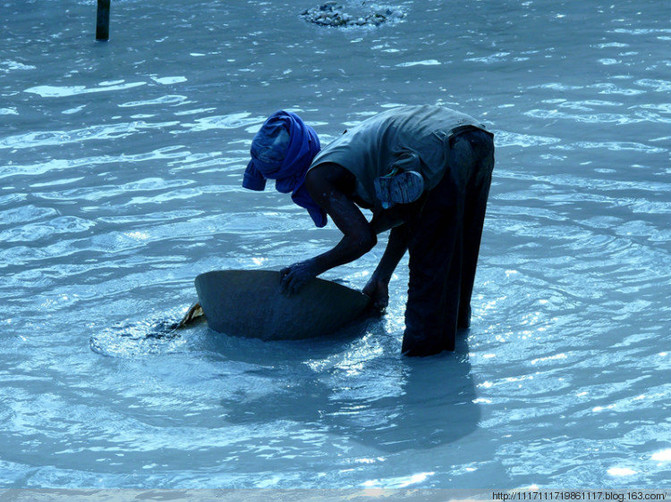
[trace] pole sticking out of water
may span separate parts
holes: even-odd
[[[96,40],[101,41],[107,41],[109,38],[110,7],[110,0],[98,0],[97,9],[97,19],[96,36]]]

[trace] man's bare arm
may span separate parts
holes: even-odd
[[[342,232],[343,236],[339,243],[332,249],[311,259],[295,264],[282,270],[282,286],[285,291],[292,293],[299,291],[310,279],[334,267],[356,260],[375,246],[377,238],[375,233],[363,214],[350,198],[345,193],[344,185],[349,179],[349,172],[340,166],[333,164],[320,166],[309,171],[305,181],[306,187],[315,202],[326,211],[336,225]]]
[[[362,291],[371,298],[374,306],[380,310],[384,310],[388,304],[388,284],[395,269],[407,250],[412,234],[413,221],[420,215],[426,197],[422,197],[417,201],[410,204],[398,205],[375,214],[370,224],[374,232],[379,233],[391,228],[387,246],[381,259],[370,279]]]
[[[393,228],[390,233],[386,249],[379,263],[365,287],[362,289],[363,293],[370,297],[375,307],[380,310],[384,310],[387,306],[389,297],[388,292],[388,286],[392,275],[398,264],[406,252],[411,237],[410,226],[404,224]]]

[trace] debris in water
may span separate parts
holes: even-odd
[[[362,2],[360,7],[356,7],[350,12],[346,12],[344,7],[335,1],[330,1],[321,5],[304,11],[301,15],[306,21],[322,26],[337,27],[359,27],[372,26],[376,27],[388,22],[394,22],[402,19],[405,15],[403,11],[397,8],[374,5],[367,5],[366,2]]]

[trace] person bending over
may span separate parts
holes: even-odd
[[[444,107],[425,105],[397,107],[374,116],[346,131],[323,149],[314,130],[292,112],[278,111],[269,117],[255,136],[250,149],[251,159],[244,174],[243,187],[253,190],[263,190],[267,179],[275,180],[277,191],[291,194],[293,202],[306,209],[317,227],[325,226],[328,215],[344,235],[339,243],[329,251],[281,270],[281,288],[286,295],[298,292],[311,280],[329,269],[356,260],[374,247],[379,233],[391,229],[385,253],[363,290],[380,310],[388,305],[388,283],[404,252],[409,251],[409,283],[402,353],[409,356],[427,356],[446,350],[454,350],[457,329],[470,327],[472,292],[494,161],[493,135],[473,117]],[[369,222],[359,208],[371,209],[373,216]]]

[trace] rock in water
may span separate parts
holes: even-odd
[[[350,322],[363,317],[368,310],[369,298],[361,293],[339,284],[320,279],[313,280],[298,294],[287,296],[280,292],[280,273],[275,271],[249,270],[227,270],[204,273],[198,276],[195,281],[199,301],[210,328],[228,335],[259,338],[264,340],[299,339],[327,336]]]
[[[335,1],[330,1],[321,5],[304,11],[301,15],[306,21],[322,26],[337,27],[354,27],[379,26],[384,23],[397,21],[403,18],[404,14],[400,9],[389,7],[367,5],[366,2],[362,2],[360,6],[350,8],[350,12],[346,12],[345,7],[339,4]]]

